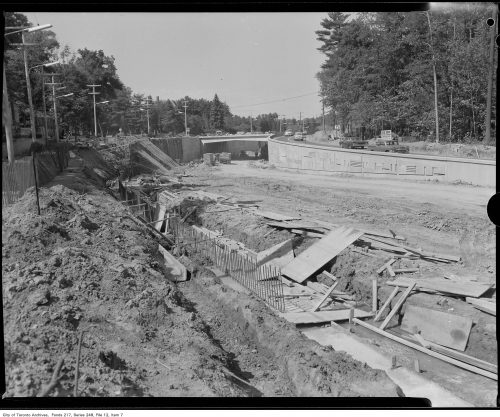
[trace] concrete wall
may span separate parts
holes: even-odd
[[[182,162],[187,162],[200,159],[202,158],[202,148],[200,139],[197,137],[182,137],[182,154],[183,152]]]
[[[350,150],[306,143],[301,144],[286,142],[274,139],[269,139],[269,162],[277,167],[303,170],[313,172],[345,172],[366,175],[374,175],[397,176],[401,178],[424,179],[436,179],[449,182],[459,181],[481,186],[496,187],[496,161],[420,155],[373,152],[362,150]]]

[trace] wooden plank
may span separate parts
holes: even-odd
[[[326,275],[326,276],[334,281],[337,281],[337,277],[336,277],[332,274],[327,271],[322,271],[322,274]]]
[[[381,308],[376,315],[374,319],[375,322],[380,320],[381,317],[383,312],[389,305],[392,300],[396,295],[399,291],[400,288],[398,287],[397,286],[389,296],[384,304]]]
[[[324,233],[320,233],[302,230],[296,229],[291,229],[291,231],[292,233],[302,235],[306,237],[319,238],[320,238],[324,237]]]
[[[282,274],[299,283],[303,282],[321,268],[338,254],[362,235],[362,232],[349,228],[341,227],[330,232],[324,237],[308,248],[288,264],[281,270]]]
[[[486,300],[486,299],[466,297],[466,302],[471,304],[476,308],[482,311],[490,314],[496,316],[496,304],[493,302]]]
[[[296,217],[289,216],[277,213],[269,212],[271,211],[254,210],[253,213],[259,216],[270,219],[279,221],[296,220],[300,220],[301,218],[300,216]]]
[[[390,312],[383,322],[380,327],[381,330],[384,330],[387,326],[392,318],[399,310],[404,302],[410,294],[410,293],[416,285],[414,281],[401,296],[398,300],[394,307]]]
[[[374,332],[406,346],[407,346],[441,360],[467,370],[494,380],[498,380],[498,376],[493,373],[468,364],[458,360],[448,357],[447,356],[406,340],[362,321],[356,318],[353,318],[354,323],[358,324]]]
[[[419,342],[423,346],[429,349],[433,350],[442,354],[453,358],[488,371],[493,373],[498,374],[498,366],[496,365],[462,353],[456,351],[425,340],[420,334],[414,334],[410,336]]]
[[[421,271],[417,268],[405,268],[401,269],[393,269],[393,272],[396,273],[412,273]]]
[[[336,281],[327,291],[318,303],[311,311],[313,312],[317,311],[324,302],[330,295],[335,288],[339,283],[339,281]]]
[[[266,250],[262,251],[258,253],[256,259],[259,266],[268,264],[272,264],[280,268],[282,268],[294,259],[294,256],[292,242],[292,238],[283,242],[277,244]]]
[[[393,258],[391,259],[379,268],[376,272],[377,274],[381,274],[387,267],[393,264],[393,263],[397,260]]]
[[[297,324],[306,324],[321,323],[333,321],[343,321],[349,319],[349,309],[344,309],[342,310],[337,310],[314,312],[308,311],[304,312],[292,313],[281,313],[280,316],[284,318],[288,321]],[[366,312],[355,308],[354,312],[354,316],[361,318],[371,317],[373,313]]]
[[[288,222],[267,222],[266,224],[273,227],[289,229],[301,229],[310,230],[318,232],[324,232],[325,228],[311,223],[295,221],[292,221]]]
[[[417,282],[417,288],[424,290],[432,290],[457,296],[480,298],[488,289],[492,288],[492,284],[470,282],[466,283],[455,282],[441,278],[419,278]],[[393,285],[403,287],[407,287],[409,283],[414,281],[404,277],[400,277],[395,280],[386,282],[387,285]]]
[[[170,268],[170,271],[168,271],[174,281],[187,281],[187,271],[185,267],[171,254],[162,246],[158,245],[159,252],[163,255],[165,262],[167,268]]]
[[[386,268],[388,272],[391,277],[395,277],[396,274],[395,273],[391,266],[392,265],[387,265],[387,268]]]
[[[411,305],[407,305],[401,326],[401,329],[411,334],[420,333],[423,338],[431,342],[458,350],[463,351],[465,350],[472,326],[472,319],[436,310]]]
[[[295,284],[291,281],[282,276],[280,276],[279,279],[282,283],[289,287],[293,287],[294,285]]]

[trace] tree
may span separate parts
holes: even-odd
[[[225,113],[225,108],[222,102],[221,102],[218,97],[216,93],[212,101],[210,109],[210,125],[212,129],[216,129],[220,130],[224,129],[225,123],[224,119]]]

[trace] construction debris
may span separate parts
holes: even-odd
[[[478,298],[466,297],[466,302],[473,305],[476,308],[489,314],[496,316],[496,304],[492,299]]]
[[[345,309],[343,310],[338,310],[315,312],[308,311],[302,312],[281,313],[280,316],[290,322],[297,324],[316,324],[334,321],[335,322],[349,320],[349,309]],[[354,317],[363,318],[371,317],[373,313],[366,312],[358,309],[354,309]]]
[[[363,234],[351,228],[341,227],[330,233],[307,249],[283,268],[281,272],[286,276],[300,283],[308,278]]]
[[[472,326],[472,319],[465,317],[461,317],[453,314],[412,305],[407,305],[401,326],[401,329],[411,334],[419,334],[428,341],[434,342],[440,345],[452,348],[456,350],[465,351],[467,343]]]

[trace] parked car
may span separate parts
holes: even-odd
[[[355,137],[346,137],[341,139],[339,143],[342,149],[343,148],[347,148],[352,149],[356,148],[363,149],[367,146],[368,142],[367,140],[362,140],[361,138]]]
[[[409,147],[405,145],[399,145],[397,141],[393,140],[377,139],[374,144],[368,145],[367,149],[370,151],[385,152],[408,153],[409,153]]]
[[[293,132],[290,130],[286,130],[284,134],[286,136],[293,136]]]
[[[299,141],[304,141],[304,136],[302,132],[296,132],[294,136],[294,140]]]

